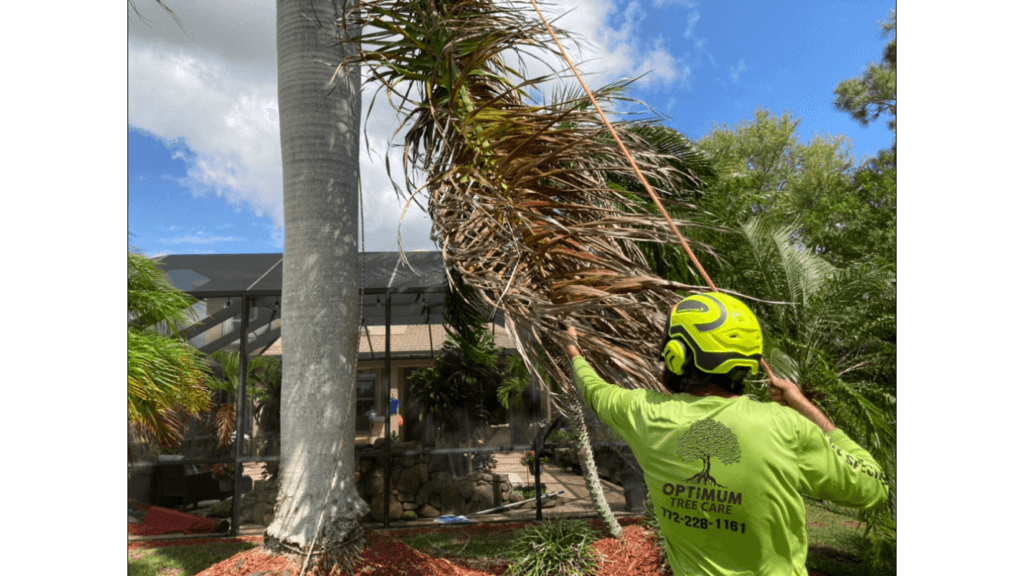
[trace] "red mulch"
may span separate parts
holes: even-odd
[[[353,574],[391,576],[503,576],[509,563],[502,559],[452,559],[436,558],[413,549],[399,540],[399,536],[415,532],[433,532],[457,530],[460,534],[498,531],[512,533],[528,525],[524,523],[511,524],[483,524],[453,527],[446,526],[377,532],[367,529],[367,543],[354,567]],[[657,542],[646,528],[639,525],[641,518],[624,518],[619,520],[624,529],[624,538],[621,544],[613,538],[607,538],[592,544],[603,560],[598,576],[671,576],[670,568],[663,573],[659,571]],[[301,565],[284,556],[266,553],[261,547],[239,553],[201,572],[198,576],[298,576]],[[228,539],[198,539],[147,542],[130,544],[128,548],[187,545],[214,542],[218,543],[243,541],[261,543],[262,535]],[[587,522],[593,526],[600,526],[600,520],[592,519]],[[811,569],[810,576],[828,576]]]

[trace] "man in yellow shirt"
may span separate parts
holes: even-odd
[[[643,472],[665,542],[668,561],[677,576],[697,574],[720,576],[806,576],[807,543],[805,510],[801,494],[867,510],[887,502],[889,488],[875,460],[841,431],[790,380],[771,378],[770,403],[762,403],[741,395],[744,377],[757,372],[763,344],[760,326],[750,309],[736,298],[720,293],[705,293],[685,298],[669,311],[662,346],[665,363],[663,382],[672,395],[644,389],[629,390],[604,382],[587,363],[574,343],[567,346],[577,384],[588,407],[629,444]],[[570,338],[576,343],[575,329],[569,329]]]

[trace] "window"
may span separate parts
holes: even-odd
[[[363,370],[358,372],[356,382],[356,433],[369,433],[371,428],[371,423],[368,413],[372,409],[376,409],[376,392],[377,370]]]

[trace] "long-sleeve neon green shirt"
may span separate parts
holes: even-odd
[[[576,380],[587,406],[630,445],[641,467],[665,541],[667,558],[676,576],[707,575],[808,576],[805,564],[808,550],[805,509],[801,495],[832,501],[841,505],[869,509],[888,501],[888,488],[873,457],[838,429],[826,433],[796,411],[774,403],[762,403],[750,398],[697,397],[686,393],[669,395],[646,389],[627,390],[603,381],[580,355],[572,359]]]

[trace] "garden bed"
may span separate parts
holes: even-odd
[[[386,576],[507,576],[509,561],[503,558],[489,557],[475,557],[474,549],[468,547],[474,539],[478,542],[511,536],[523,528],[536,523],[484,524],[462,526],[441,526],[383,532],[367,530],[367,544],[361,554],[352,574],[376,574]],[[596,576],[663,576],[672,574],[671,568],[663,572],[658,571],[657,545],[653,534],[641,524],[642,519],[619,519],[625,531],[624,543],[620,544],[613,538],[606,538],[593,544],[603,562]],[[261,545],[263,536],[243,536],[230,539],[197,539],[129,544],[129,553],[140,548],[248,542],[257,546],[243,551],[202,571],[197,576],[298,576],[303,562],[264,552]],[[443,549],[435,548],[428,554],[405,543],[426,535],[419,541],[446,542]],[[194,576],[186,571],[161,570],[160,574],[170,576]],[[600,520],[591,520],[587,523],[595,529],[600,527]],[[829,576],[810,569],[809,576]],[[312,570],[307,570],[306,574],[316,576]]]

